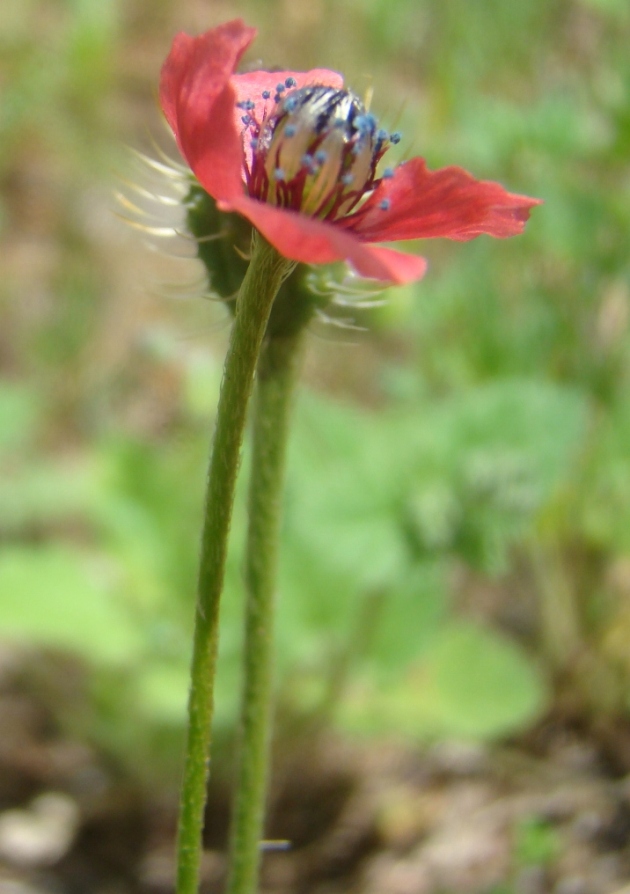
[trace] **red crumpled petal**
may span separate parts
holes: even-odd
[[[270,72],[260,71],[233,75],[230,84],[236,95],[236,102],[240,103],[246,100],[254,102],[254,108],[248,112],[235,106],[235,120],[237,129],[240,133],[244,126],[241,118],[247,114],[251,114],[260,124],[269,116],[276,104],[274,100],[277,84],[283,84],[287,78],[294,78],[296,85],[292,90],[312,85],[330,86],[336,89],[342,89],[344,84],[342,74],[324,69],[315,69],[305,72],[283,71]],[[252,152],[248,140],[246,140],[243,149],[247,166],[251,163]],[[268,100],[263,99],[261,94],[267,90],[271,94]]]
[[[160,83],[160,102],[183,155],[206,190],[215,198],[226,197],[242,191],[242,157],[241,142],[234,115],[236,98],[229,81],[240,58],[255,36],[256,30],[245,25],[242,20],[237,19],[214,28],[195,38],[183,33],[177,35],[162,69]]]
[[[263,118],[275,105],[274,98],[276,91],[277,85],[282,84],[290,77],[297,83],[291,90],[313,85],[329,86],[335,89],[342,89],[344,84],[343,76],[336,72],[325,69],[313,69],[306,72],[284,71],[257,71],[233,75],[231,83],[235,91],[238,102],[250,100],[256,104],[251,113],[261,122]],[[271,95],[269,100],[264,100],[261,94],[268,90]],[[243,112],[237,109],[239,119]]]
[[[353,234],[333,224],[290,210],[279,208],[242,195],[227,202],[218,202],[221,210],[235,210],[247,218],[281,254],[293,260],[309,264],[324,264],[339,261],[348,261],[359,275],[381,281],[401,284],[421,279],[426,269],[426,261],[421,257],[401,253],[391,249],[365,244]]]
[[[479,181],[462,168],[452,166],[430,172],[423,158],[413,158],[397,167],[393,178],[383,180],[379,186],[358,212],[338,222],[342,226],[353,231],[362,239],[369,241],[391,241],[438,237],[445,237],[464,242],[482,234],[503,238],[522,233],[532,207],[541,204],[541,200],[507,192],[500,184],[492,181]],[[380,206],[384,199],[388,201],[389,207],[386,211]]]

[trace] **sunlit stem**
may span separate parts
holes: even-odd
[[[177,894],[196,894],[198,889],[204,813],[209,766],[213,696],[217,649],[219,604],[223,586],[228,536],[247,408],[253,384],[255,370],[274,298],[292,265],[259,236],[254,243],[252,258],[239,293],[220,395],[207,483],[201,550],[189,701],[189,713],[184,774],[181,794],[177,862]]]
[[[244,670],[235,802],[232,829],[228,894],[254,894],[257,885],[268,778],[273,673],[274,609],[284,476],[290,412],[301,352],[302,335],[300,330],[284,336],[267,338],[259,362],[254,410],[253,454],[249,502],[249,521],[246,566],[247,597],[245,631]]]

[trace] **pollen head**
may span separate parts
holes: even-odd
[[[261,121],[244,122],[249,131],[248,140],[252,150],[251,164],[246,174],[250,194],[263,201],[302,212],[323,219],[334,220],[351,212],[360,200],[371,193],[378,183],[376,172],[377,165],[390,143],[389,134],[379,128],[375,118],[353,92],[320,85],[313,85],[294,89],[288,78],[284,85],[278,85],[274,96],[275,104],[270,114]]]

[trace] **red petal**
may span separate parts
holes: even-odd
[[[306,72],[280,71],[273,72],[259,71],[234,75],[230,82],[236,94],[236,102],[241,102],[249,100],[255,103],[254,107],[249,113],[260,123],[269,116],[276,104],[274,98],[278,84],[284,84],[286,79],[293,78],[297,85],[290,90],[298,89],[310,85],[319,85],[328,86],[338,89],[343,88],[343,76],[335,72],[324,69],[314,69]],[[248,113],[236,107],[235,112],[236,127],[240,133],[243,128],[241,117]],[[248,139],[243,146],[247,164],[251,165],[251,150]],[[263,99],[262,94],[265,90],[269,92],[271,97],[267,100]]]
[[[160,84],[160,100],[166,117],[173,130],[182,153],[202,184],[215,198],[226,197],[242,190],[242,154],[240,138],[236,126],[234,113],[236,98],[229,82],[240,57],[255,37],[256,31],[237,19],[214,28],[195,38],[183,33],[176,35],[169,55],[162,69]]]
[[[266,204],[243,195],[226,202],[218,202],[222,210],[235,210],[247,217],[250,221],[280,253],[291,259],[310,264],[321,264],[343,261],[348,261],[361,276],[400,284],[420,279],[426,270],[426,261],[422,258],[375,246],[364,244],[354,235],[333,224],[303,215],[297,212]]]
[[[275,105],[274,98],[276,91],[277,85],[282,84],[290,77],[296,82],[296,86],[289,89],[293,90],[312,85],[319,85],[328,86],[338,89],[343,88],[343,77],[339,73],[324,69],[314,69],[306,72],[282,71],[269,72],[265,71],[257,71],[233,75],[232,84],[237,96],[237,101],[252,100],[255,104],[252,114],[260,121]],[[265,91],[269,91],[271,95],[270,100],[264,100],[261,95]],[[239,118],[244,113],[237,110]]]
[[[442,237],[465,241],[482,234],[503,238],[522,233],[531,207],[540,204],[541,200],[507,192],[500,184],[492,181],[479,181],[461,168],[452,166],[434,171],[428,170],[423,159],[415,158],[397,167],[393,178],[384,180],[360,210],[339,223],[367,241],[391,241],[421,238]],[[386,211],[380,206],[384,199],[388,200],[389,207]]]

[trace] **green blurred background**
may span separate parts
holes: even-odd
[[[341,70],[357,94],[373,88],[372,108],[385,127],[403,131],[402,153],[425,156],[432,167],[456,164],[544,201],[519,239],[415,245],[431,262],[425,281],[388,292],[385,307],[350,314],[365,332],[313,325],[291,446],[278,623],[279,701],[284,717],[330,724],[350,735],[395,735],[422,742],[445,738],[491,741],[525,730],[552,712],[590,724],[624,722],[630,701],[630,402],[628,398],[630,267],[630,10],[626,0],[488,0],[241,2],[3,0],[0,28],[0,467],[0,630],[5,641],[72,654],[86,664],[88,699],[59,706],[68,722],[146,773],[178,774],[203,483],[228,327],[225,309],[202,298],[201,270],[193,260],[174,258],[116,219],[113,195],[125,178],[158,190],[160,178],[133,159],[127,145],[156,156],[151,139],[175,153],[163,129],[156,101],[158,72],[176,30],[200,31],[240,13],[260,31],[247,62],[301,69],[317,66]],[[219,732],[231,730],[238,676],[244,507],[238,499],[225,597],[217,710]]]

